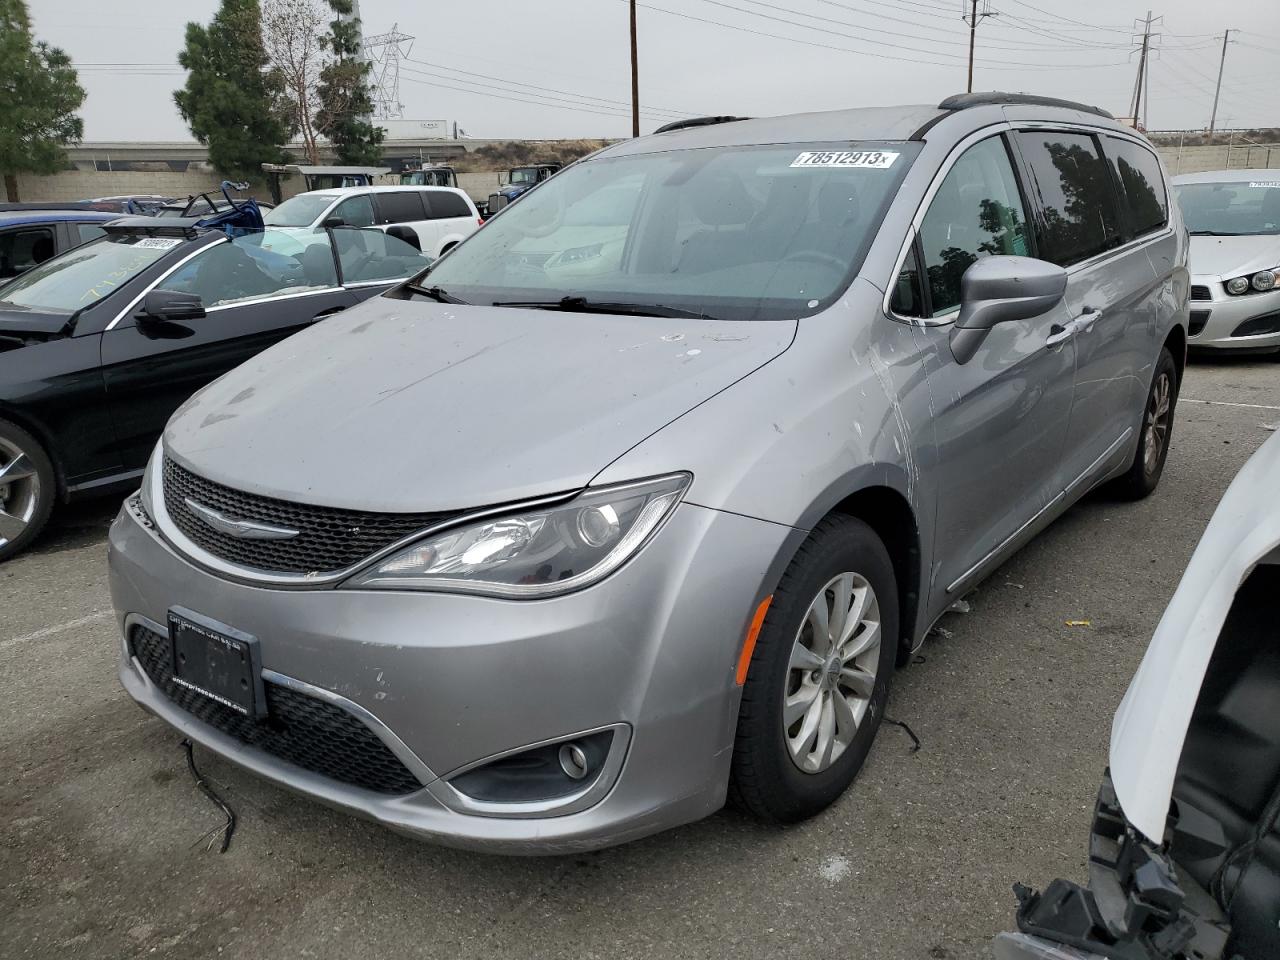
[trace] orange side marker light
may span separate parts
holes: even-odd
[[[745,685],[754,649],[767,612],[773,598],[771,594],[761,602],[755,611],[738,660],[735,679],[738,686]]]

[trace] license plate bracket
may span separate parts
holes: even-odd
[[[258,719],[266,717],[266,702],[263,684],[259,641],[255,637],[184,608],[174,607],[167,612],[173,667],[173,680],[178,684],[215,701],[247,717]]]

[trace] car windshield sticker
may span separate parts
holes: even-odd
[[[1251,188],[1280,188],[1280,180],[1275,181],[1252,181],[1247,185]]]
[[[858,152],[803,152],[789,165],[793,168],[802,167],[833,168],[862,168],[885,169],[891,166],[900,155],[896,152],[870,151]]]
[[[150,237],[141,239],[134,245],[137,248],[162,249],[170,249],[180,244],[183,240],[175,238],[158,238]]]

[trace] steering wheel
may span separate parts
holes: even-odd
[[[833,255],[814,250],[800,250],[787,254],[781,262],[806,261],[825,264],[834,268],[843,274],[848,268],[849,264]]]

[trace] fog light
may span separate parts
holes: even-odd
[[[1273,271],[1265,270],[1254,274],[1251,280],[1251,284],[1254,289],[1260,292],[1265,292],[1273,289],[1276,284],[1276,276]]]
[[[1244,294],[1250,287],[1250,283],[1249,278],[1243,277],[1236,277],[1228,281],[1225,286],[1228,292],[1235,295]]]
[[[457,791],[475,800],[491,803],[524,803],[552,800],[578,793],[591,785],[603,771],[615,733],[611,729],[533,748],[499,758],[451,778],[448,782]]]

